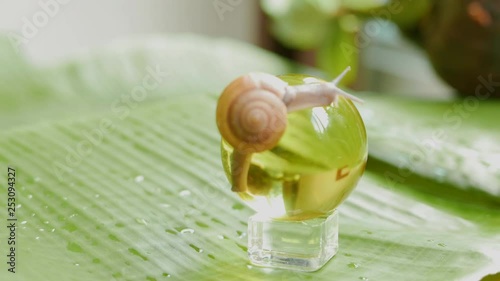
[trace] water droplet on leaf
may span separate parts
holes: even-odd
[[[193,234],[195,231],[194,230],[189,228],[184,228],[186,229],[183,229],[179,232],[182,234]]]
[[[148,259],[148,258],[143,255],[136,250],[137,249],[129,248],[128,251],[132,254],[139,257],[145,261],[149,260]]]
[[[240,203],[235,203],[232,207],[232,209],[236,210],[240,210],[244,209],[244,205]]]
[[[112,234],[109,234],[108,237],[109,239],[117,242],[120,242],[119,238]]]
[[[83,250],[79,244],[73,242],[69,242],[67,246],[67,248],[69,251],[81,253],[83,252]]]
[[[136,218],[135,221],[140,224],[145,225],[149,224],[148,223],[144,218]]]
[[[207,228],[210,227],[206,224],[202,222],[196,221],[195,224],[203,228]]]
[[[355,263],[349,263],[348,266],[350,268],[358,268],[359,266],[359,264]]]
[[[165,232],[175,235],[177,234],[177,232],[173,230],[169,229],[166,229]]]
[[[245,246],[240,244],[236,244],[237,246],[245,252],[249,251],[247,250],[249,249]]]
[[[226,224],[221,221],[220,220],[216,218],[215,218],[210,219],[214,222],[225,226]]]
[[[189,244],[190,247],[199,253],[202,253],[203,251],[204,250],[192,244]]]
[[[179,192],[179,195],[183,197],[191,195],[191,191],[187,190],[181,190],[183,191]]]

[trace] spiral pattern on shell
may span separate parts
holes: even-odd
[[[234,135],[237,136],[246,147],[246,149],[251,149],[256,152],[265,150],[271,148],[276,145],[286,129],[286,107],[283,102],[274,95],[268,91],[262,90],[254,90],[245,93],[236,101],[230,109],[229,116],[230,127]]]
[[[259,152],[273,148],[279,141],[284,134],[287,124],[287,108],[285,104],[282,100],[282,92],[280,89],[284,83],[276,77],[271,78],[267,75],[263,77],[259,75],[260,80],[248,75],[239,78],[229,85],[220,97],[217,110],[217,121],[221,134],[226,141],[237,150],[246,153],[250,153]]]

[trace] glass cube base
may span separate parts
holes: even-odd
[[[268,217],[263,214],[257,214],[249,218],[248,223],[248,252],[251,263],[255,265],[260,266],[279,268],[303,271],[316,271],[326,264],[338,251],[338,210],[334,211],[324,216],[312,219],[300,221],[288,221],[273,219]]]

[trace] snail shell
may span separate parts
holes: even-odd
[[[287,122],[287,107],[283,100],[287,83],[272,75],[263,73],[252,73],[239,77],[227,86],[219,99],[216,115],[218,128],[223,138],[238,151],[246,154],[264,151],[275,147],[286,130]]]

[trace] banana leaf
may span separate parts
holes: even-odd
[[[226,84],[239,75],[253,70],[277,74],[310,71],[257,48],[233,41],[192,36],[168,35],[119,42],[84,56],[76,56],[56,65],[35,66],[12,49],[8,39],[0,40],[0,169],[2,181],[1,201],[6,207],[8,166],[16,169],[16,273],[9,272],[8,255],[7,207],[0,212],[0,218],[5,224],[0,232],[1,252],[0,280],[322,280],[481,280],[497,280],[500,269],[500,211],[499,130],[500,104],[483,101],[458,122],[448,110],[463,101],[436,102],[410,101],[369,93],[361,94],[367,102],[359,107],[366,122],[370,144],[370,158],[366,173],[355,191],[340,208],[340,251],[322,270],[310,273],[258,268],[248,264],[246,249],[246,220],[253,212],[231,192],[220,161],[220,138],[215,125],[215,107],[218,95]],[[438,130],[446,131],[440,143],[431,148],[422,144]]]

